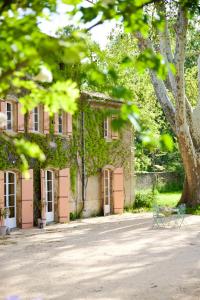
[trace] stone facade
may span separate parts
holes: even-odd
[[[70,204],[70,212],[78,214],[80,211],[84,217],[88,217],[98,215],[106,215],[104,203],[105,202],[104,187],[104,170],[109,170],[111,178],[110,199],[110,208],[109,213],[123,213],[124,206],[129,204],[133,201],[135,196],[134,191],[134,165],[133,130],[132,126],[130,124],[118,132],[109,133],[104,137],[107,142],[110,143],[119,139],[121,140],[126,149],[126,156],[124,159],[120,159],[121,153],[115,158],[115,163],[106,165],[101,168],[97,174],[89,177],[85,189],[85,202],[82,201],[82,181],[80,171],[77,175],[76,193],[72,193]],[[98,93],[84,93],[84,100],[89,102],[90,106],[94,109],[106,109],[119,110],[122,104],[121,102],[117,102],[106,96]],[[109,119],[108,124],[111,125]]]
[[[52,222],[69,222],[70,218],[70,213],[77,213],[82,211],[83,216],[88,217],[93,215],[119,213],[123,213],[124,205],[133,201],[134,197],[133,179],[133,132],[130,124],[120,132],[111,128],[112,116],[107,123],[106,133],[104,137],[107,143],[112,143],[120,138],[126,149],[126,156],[122,161],[116,156],[114,163],[104,165],[94,176],[90,176],[85,187],[85,195],[84,202],[82,198],[83,190],[81,175],[78,173],[76,179],[76,193],[73,192],[70,184],[70,169],[66,162],[66,168],[61,169],[49,167],[40,170],[39,178],[40,182],[39,190],[35,185],[35,171],[29,170],[30,177],[27,181],[16,168],[0,171],[0,208],[8,207],[12,216],[7,217],[5,222],[8,226],[13,227],[30,228],[34,226],[34,220],[36,219],[35,206],[37,204],[38,216],[42,225]],[[3,130],[9,134],[28,133],[49,136],[53,121],[53,135],[62,135],[64,139],[69,139],[73,138],[72,115],[63,112],[61,115],[55,114],[52,120],[42,105],[39,106],[25,116],[21,114],[21,105],[14,96],[9,95],[7,99],[0,101],[0,108],[8,117],[7,124]],[[110,109],[119,110],[122,103],[100,94],[82,93],[82,99],[87,99],[88,103],[95,109]],[[9,178],[11,173],[14,174],[15,183],[12,183]],[[37,203],[35,203],[36,196],[36,187],[37,189]],[[6,195],[4,195],[4,186],[6,186]],[[11,193],[9,189],[11,185],[13,189]]]

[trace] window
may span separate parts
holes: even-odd
[[[33,110],[33,130],[37,132],[39,131],[39,108],[37,107],[36,106]]]
[[[8,102],[6,104],[6,108],[7,122],[6,129],[8,130],[12,130],[12,104]]]
[[[112,121],[115,120],[116,117],[114,116],[110,116],[112,117],[107,117],[104,121],[104,138],[108,140],[106,141],[116,140],[114,139],[119,139],[119,134],[118,130],[116,130],[112,129],[111,124],[112,126]]]
[[[107,117],[104,121],[104,138],[109,138],[110,136],[109,131],[110,130],[109,126],[110,128],[109,123],[109,118]]]
[[[9,218],[15,218],[16,214],[16,177],[14,173],[10,172],[5,172],[4,175],[4,206],[9,209]]]
[[[105,169],[104,172],[104,205],[110,205],[111,195],[112,188],[111,185],[112,184],[111,177],[111,171],[109,169]]]
[[[47,208],[47,212],[53,212],[53,172],[47,170],[46,173],[46,194]]]
[[[59,113],[58,118],[58,133],[63,133],[63,114],[61,113]]]

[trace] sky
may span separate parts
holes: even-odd
[[[70,10],[70,7],[65,5],[61,3],[60,2],[58,6],[58,10],[57,14],[53,14],[50,16],[50,20],[48,20],[40,19],[41,23],[40,24],[40,28],[45,32],[51,35],[54,35],[57,30],[67,25],[78,24],[78,17],[72,20],[70,20],[66,13],[67,10]],[[108,37],[112,30],[114,28],[116,23],[113,21],[106,21],[105,23],[97,26],[93,28],[90,32],[93,40],[99,44],[103,50],[106,46],[108,39]]]

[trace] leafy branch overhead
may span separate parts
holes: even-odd
[[[66,9],[66,17],[75,17],[83,29],[62,30],[52,36],[42,31],[39,23],[46,18],[50,18],[52,13],[58,13],[58,4],[57,0],[31,1],[24,1],[20,0],[15,3],[11,1],[3,1],[0,5],[0,22],[1,36],[0,45],[2,50],[0,54],[0,98],[5,98],[8,92],[16,92],[22,104],[24,112],[42,103],[51,114],[62,109],[71,113],[75,112],[80,89],[86,88],[90,89],[93,84],[98,89],[124,102],[124,106],[118,119],[118,126],[122,125],[128,119],[135,125],[138,132],[143,127],[132,102],[136,102],[131,91],[118,83],[118,70],[104,64],[104,66],[98,64],[98,55],[102,55],[99,49],[91,41],[89,34],[91,29],[107,20],[113,19],[122,24],[122,31],[129,34],[139,41],[139,48],[131,55],[127,55],[122,58],[119,68],[129,69],[133,68],[139,73],[144,73],[145,69],[149,69],[156,95],[173,130],[179,139],[180,147],[185,152],[182,145],[184,142],[190,154],[189,160],[194,167],[193,172],[198,167],[196,162],[199,134],[192,124],[188,132],[188,126],[193,115],[190,103],[185,94],[184,69],[185,51],[188,27],[196,17],[199,11],[199,1],[179,0],[172,1],[156,0],[140,0],[130,1],[126,0],[108,1],[101,0],[89,1],[87,6],[80,0],[62,0],[63,4],[70,5],[70,9]],[[166,144],[170,150],[172,146],[171,139],[165,135],[160,138],[160,144]],[[39,73],[46,68],[50,75],[45,83],[44,76]],[[189,179],[189,167],[187,166],[187,173]],[[156,140],[149,135],[149,140]],[[25,151],[25,146],[19,151]]]

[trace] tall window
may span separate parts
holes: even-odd
[[[4,203],[5,207],[9,209],[9,218],[15,218],[16,214],[16,178],[14,173],[10,172],[5,172],[4,175]]]
[[[8,130],[12,130],[12,120],[13,122],[12,117],[12,104],[8,102],[6,104],[6,110],[7,120],[7,124],[6,129]]]
[[[37,132],[38,130],[39,132],[39,108],[37,107],[36,106],[33,110],[33,130]]]
[[[112,191],[112,187],[111,172],[109,169],[105,169],[104,172],[104,205],[110,205],[111,195]]]
[[[109,138],[110,136],[109,131],[110,130],[109,126],[110,128],[109,124],[109,120],[108,116],[105,120],[104,118],[104,138]]]
[[[53,210],[53,172],[48,170],[46,172],[46,194],[47,208],[47,212],[52,212]]]
[[[58,133],[63,133],[63,114],[61,113],[59,113],[58,118]]]

